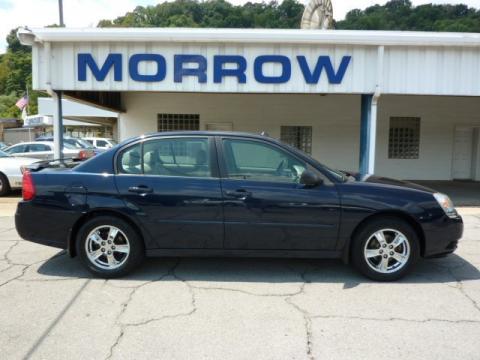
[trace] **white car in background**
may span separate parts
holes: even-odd
[[[54,143],[49,141],[37,141],[35,142],[27,142],[21,143],[7,147],[3,151],[15,157],[28,157],[43,160],[54,160]],[[87,159],[95,155],[94,150],[84,149],[79,149],[74,146],[64,142],[63,154],[66,159],[81,160]]]
[[[4,196],[8,194],[11,190],[18,189],[22,188],[22,169],[23,167],[39,161],[39,160],[34,158],[20,157],[14,157],[0,150],[0,196]]]
[[[82,139],[88,142],[94,147],[98,149],[106,150],[111,148],[118,144],[117,143],[116,141],[110,138],[105,138],[87,137],[83,137]]]

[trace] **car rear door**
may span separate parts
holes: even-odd
[[[334,250],[337,241],[340,216],[340,204],[336,186],[325,179],[324,184],[311,188],[307,188],[299,183],[300,176],[305,169],[316,171],[293,154],[271,142],[248,138],[230,137],[218,137],[216,146],[220,150],[219,155],[224,203],[225,235],[225,249],[254,250]]]
[[[139,221],[151,235],[152,242],[146,246],[151,248],[166,249],[219,249],[223,248],[224,231],[223,227],[222,196],[218,174],[218,164],[213,139],[205,136],[186,136],[184,137],[160,137],[138,142],[121,150],[116,162],[117,166],[116,184],[119,192],[129,209],[137,215]]]

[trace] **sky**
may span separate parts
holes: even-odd
[[[11,29],[19,26],[38,27],[58,23],[58,0],[0,0],[0,53],[5,52],[6,43],[5,39]],[[95,27],[100,19],[113,19],[130,11],[139,5],[153,5],[164,1],[162,0],[63,0],[65,25],[69,27]],[[384,4],[388,0],[333,0],[334,19],[342,20],[347,12],[355,8],[364,8],[376,4]],[[461,1],[451,0],[412,0],[414,5],[429,3],[463,3],[473,7],[480,8],[480,0],[465,0]],[[251,1],[262,1],[260,0],[227,0],[236,5]],[[309,0],[299,0],[306,4]]]

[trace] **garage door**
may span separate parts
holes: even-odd
[[[457,127],[455,131],[454,153],[453,158],[453,175],[452,173],[454,179],[472,179],[472,164],[473,142],[473,128],[467,127]]]

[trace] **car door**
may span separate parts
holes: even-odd
[[[219,154],[224,202],[225,236],[225,249],[292,250],[333,250],[336,244],[340,217],[340,207],[339,198],[335,185],[325,179],[324,183],[313,188],[307,188],[299,183],[300,177],[305,169],[316,171],[292,153],[272,142],[242,138],[218,137],[217,146],[220,150]],[[323,175],[317,171],[319,176]]]
[[[27,156],[45,160],[48,159],[52,159],[53,157],[53,147],[50,146],[45,144],[39,143],[33,143],[26,145],[25,156]]]
[[[19,144],[10,147],[4,151],[11,155],[17,157],[27,156],[28,154],[25,153],[26,147],[26,145],[24,144]]]
[[[118,190],[128,208],[135,212],[139,221],[151,235],[152,243],[147,246],[151,248],[176,249],[219,249],[223,248],[224,231],[223,226],[222,197],[214,141],[210,137],[164,137],[145,140],[123,149],[117,158],[117,169],[116,182]]]
[[[96,140],[96,147],[100,149],[107,149],[109,148],[108,144],[109,145],[107,141],[103,140]]]

